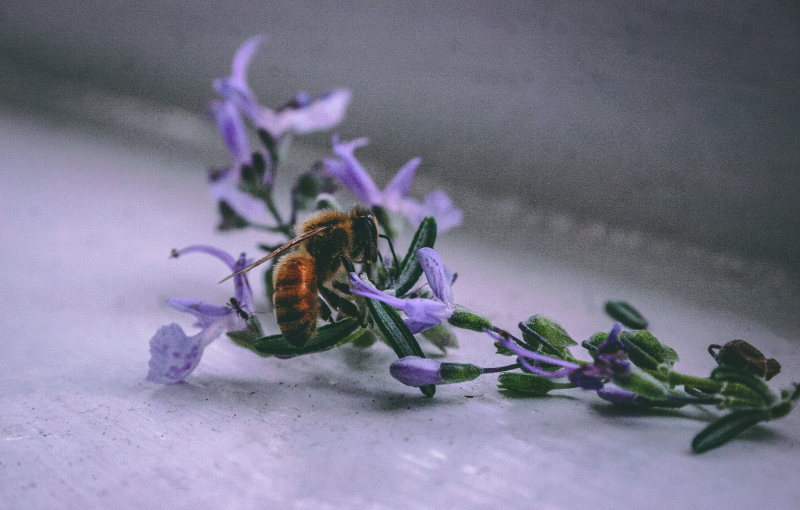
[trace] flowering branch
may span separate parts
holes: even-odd
[[[219,230],[254,228],[283,236],[283,243],[261,246],[272,253],[253,265],[269,260],[264,276],[268,301],[273,301],[273,284],[284,289],[274,302],[280,328],[293,334],[265,334],[256,313],[253,294],[245,272],[251,268],[243,252],[238,258],[210,245],[194,245],[172,252],[175,257],[199,252],[220,259],[233,274],[234,296],[224,305],[180,297],[166,301],[172,308],[195,316],[197,332],[190,337],[175,322],[159,328],[151,339],[148,380],[166,385],[183,381],[197,368],[205,348],[224,333],[237,345],[262,356],[286,360],[348,344],[363,349],[383,340],[399,358],[388,367],[390,376],[432,398],[438,385],[468,382],[496,373],[500,390],[508,396],[542,397],[553,391],[583,389],[614,405],[645,409],[709,405],[728,412],[697,435],[691,445],[699,453],[721,445],[752,426],[787,415],[800,397],[800,384],[776,393],[765,383],[781,371],[781,365],[742,339],[708,347],[718,366],[706,377],[676,372],[677,353],[647,330],[649,323],[631,304],[614,300],[606,303],[605,310],[616,322],[609,332],[601,331],[580,343],[592,361],[579,360],[570,350],[579,345],[556,321],[538,314],[518,323],[520,338],[456,302],[452,288],[456,279],[434,247],[438,234],[460,224],[464,216],[442,189],[429,192],[420,202],[409,195],[421,158],[412,157],[381,190],[354,153],[368,143],[366,137],[344,142],[333,133],[331,154],[300,175],[294,176],[289,211],[280,211],[273,194],[292,136],[332,129],[342,121],[351,98],[350,91],[338,88],[314,98],[301,91],[275,110],[260,104],[247,79],[249,65],[266,37],[257,35],[245,41],[235,53],[229,75],[213,81],[219,97],[208,106],[230,158],[228,164],[210,175],[210,189],[220,211]],[[514,357],[513,362],[484,367],[468,363],[451,363],[427,358],[420,339],[444,352],[458,345],[453,329],[469,329],[494,342],[498,355]],[[404,256],[399,258],[392,243],[402,222],[417,228]],[[362,206],[341,214],[337,194],[339,186],[346,188]],[[252,150],[250,130],[254,130],[262,148]],[[386,238],[391,255],[381,251]],[[292,268],[283,273],[270,264]]]

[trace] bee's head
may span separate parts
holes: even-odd
[[[351,255],[355,260],[366,262],[375,262],[378,254],[377,250],[378,234],[377,222],[373,213],[366,209],[356,207],[350,211],[350,217],[352,222],[353,236],[353,249]]]

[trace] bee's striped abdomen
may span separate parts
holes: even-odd
[[[304,249],[299,252],[287,255],[277,265],[274,276],[274,303],[277,321],[283,335],[290,344],[302,347],[315,332],[318,313],[317,285],[314,259]]]

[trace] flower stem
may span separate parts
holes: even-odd
[[[519,368],[522,366],[518,363],[513,364],[497,367],[481,368],[484,374],[490,373],[494,373],[503,372]]]

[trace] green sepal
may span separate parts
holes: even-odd
[[[410,356],[426,357],[415,338],[394,308],[386,304],[376,300],[365,298],[366,302],[371,314],[383,336],[386,341],[399,358]],[[425,396],[432,397],[435,393],[435,385],[420,386],[420,389]]]
[[[421,223],[413,238],[406,255],[401,263],[400,270],[394,286],[396,296],[401,297],[407,293],[417,281],[423,273],[423,269],[417,258],[417,254],[418,250],[424,247],[433,247],[436,239],[437,231],[436,220],[432,217],[426,217]]]
[[[496,349],[496,354],[508,356],[516,356],[516,354],[500,342],[496,341],[494,345]]]
[[[530,317],[525,321],[520,323],[520,327],[524,341],[530,345],[534,350],[541,351],[546,351],[563,358],[570,356],[567,346],[578,345],[567,333],[562,326],[553,320],[545,316],[536,314]],[[553,348],[550,350],[547,344]],[[541,341],[543,338],[546,344]],[[553,350],[557,352],[550,352]]]
[[[604,341],[608,338],[609,334],[608,332],[597,332],[587,339],[582,342],[581,344],[594,358],[595,352]]]
[[[489,320],[466,309],[462,308],[458,308],[451,316],[448,320],[449,323],[456,327],[478,332],[482,332],[486,329],[491,329],[492,325]]]
[[[264,335],[260,322],[254,314],[250,314],[245,321],[246,329],[238,331],[233,331],[227,332],[227,336],[237,344],[248,349],[253,350],[253,346],[255,341]],[[235,302],[233,298],[230,301]]]
[[[483,374],[483,370],[479,367],[473,364],[453,363],[445,362],[441,364],[439,374],[445,383],[456,383],[474,380]]]
[[[447,348],[454,348],[458,347],[457,337],[446,323],[441,323],[420,333],[421,335],[443,353],[447,353]]]
[[[358,335],[354,336],[350,343],[357,348],[367,348],[372,346],[376,342],[378,338],[373,330],[368,328],[364,328],[363,330],[357,331]]]
[[[634,330],[632,331],[624,331],[619,334],[619,340],[625,345],[629,347],[628,356],[633,363],[641,368],[655,370],[660,365],[665,365],[672,366],[678,359],[677,351],[661,343],[648,330]]]
[[[627,375],[613,378],[613,382],[619,387],[632,392],[639,396],[658,401],[666,399],[669,394],[669,390],[666,385],[651,375],[634,367],[631,367],[631,372]]]
[[[220,222],[217,226],[218,230],[223,231],[239,229],[243,229],[249,225],[248,221],[239,215],[224,201],[218,201],[218,208],[220,215]]]
[[[695,453],[702,453],[722,445],[758,423],[769,419],[769,412],[765,410],[752,409],[734,411],[726,415],[709,425],[696,435],[692,442],[692,448]]]
[[[344,340],[359,327],[358,319],[348,318],[341,321],[318,328],[317,332],[306,345],[299,347],[292,346],[281,334],[266,336],[256,339],[253,343],[252,350],[263,356],[294,356],[329,350]]]
[[[507,372],[499,375],[498,381],[499,389],[508,396],[519,397],[539,397],[544,396],[550,391],[557,389],[573,388],[573,384],[561,383],[557,383],[550,378],[534,374]]]
[[[734,383],[740,384],[752,390],[759,400],[765,404],[770,405],[776,401],[776,396],[762,378],[744,369],[728,366],[719,366],[711,372],[710,379],[723,382],[727,382],[729,386]]]
[[[640,312],[627,302],[623,301],[607,301],[604,306],[605,312],[612,318],[621,323],[628,328],[640,330],[647,329],[648,325],[648,321]]]

